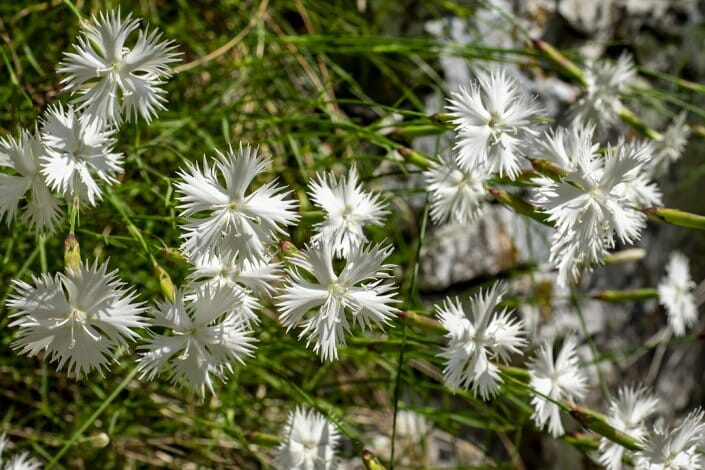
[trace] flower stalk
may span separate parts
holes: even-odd
[[[674,225],[702,230],[705,230],[705,216],[700,215],[687,212],[676,209],[659,207],[655,207],[651,208],[643,209],[649,219],[651,220]]]

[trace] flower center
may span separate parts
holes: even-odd
[[[338,282],[336,281],[331,284],[329,288],[329,294],[337,298],[342,298],[344,295],[346,290],[345,287]]]
[[[87,316],[86,312],[82,310],[76,308],[72,308],[69,314],[69,319],[76,321],[80,323],[85,323]]]
[[[354,220],[354,215],[353,213],[354,209],[350,204],[346,204],[346,205],[343,210],[341,216],[345,225],[351,224]]]
[[[307,439],[303,441],[302,440],[302,444],[305,449],[311,451],[309,450],[314,450],[317,446],[317,442],[311,439]]]
[[[496,112],[491,112],[490,118],[487,122],[487,126],[490,128],[490,135],[488,141],[488,145],[493,146],[500,145],[502,142],[502,137],[504,133],[511,130],[505,127],[505,125],[502,121],[501,116]]]

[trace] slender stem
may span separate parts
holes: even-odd
[[[39,253],[41,270],[45,273],[48,272],[48,266],[46,254],[46,238],[44,233],[40,233],[38,236]]]
[[[152,252],[152,251],[144,238],[141,232],[131,221],[123,204],[116,196],[113,192],[109,190],[109,200],[122,217],[129,232],[138,243],[139,243],[155,268],[158,264],[157,261]]]
[[[79,20],[83,20],[83,17],[81,13],[77,7],[69,0],[63,0],[63,2],[76,16]]]
[[[70,234],[75,235],[75,230],[79,216],[80,202],[78,196],[74,196],[72,202],[71,206],[69,210],[70,222]]]
[[[393,401],[393,416],[390,460],[390,469],[393,470],[395,463],[395,449],[397,417],[401,384],[402,371],[407,334],[407,326],[404,322],[402,333],[402,342],[399,353],[397,367],[397,373],[395,383]],[[420,227],[418,242],[416,249],[415,260],[410,287],[405,303],[407,308],[414,302],[414,299],[418,274],[420,254],[425,236],[429,212],[429,199],[427,193]]]
[[[571,301],[577,312],[580,324],[587,343],[590,349],[592,355],[592,359],[603,395],[604,399],[609,402],[611,395],[608,387],[600,367],[598,359],[597,349],[587,328],[587,324],[581,307],[579,297],[574,286],[571,286]]]
[[[691,228],[702,230],[705,230],[705,216],[691,213],[675,209],[658,207],[643,209],[649,219],[654,221]]]
[[[48,470],[56,465],[61,458],[76,442],[80,437],[106,409],[119,394],[134,379],[138,372],[138,368],[134,368],[112,392],[101,404],[96,410],[81,426],[71,437],[53,458],[48,463],[45,468]]]

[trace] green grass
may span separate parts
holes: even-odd
[[[304,209],[309,206],[305,192],[306,179],[322,169],[344,168],[355,162],[367,181],[375,183],[374,169],[394,150],[409,143],[377,132],[380,121],[397,111],[405,117],[402,126],[437,125],[424,115],[423,96],[444,86],[437,72],[437,55],[442,51],[469,59],[532,61],[536,55],[524,50],[499,50],[489,45],[459,46],[392,29],[401,13],[393,2],[367,2],[368,10],[360,12],[352,2],[308,0],[170,2],[145,0],[121,2],[122,13],[133,12],[174,40],[184,54],[181,70],[167,84],[169,107],[151,125],[130,123],[121,129],[118,149],[126,154],[125,173],[97,208],[82,208],[77,233],[84,259],[110,259],[110,265],[149,302],[162,297],[150,260],[153,256],[179,285],[187,267],[163,251],[180,246],[173,185],[178,167],[241,141],[258,145],[273,157],[273,174],[293,187]],[[489,449],[500,467],[510,468],[512,449],[525,447],[524,438],[536,434],[529,422],[528,390],[520,382],[509,381],[503,393],[488,406],[467,392],[447,393],[438,378],[443,365],[436,355],[440,334],[396,322],[383,334],[350,339],[338,362],[325,364],[292,333],[285,334],[270,304],[256,330],[257,352],[204,402],[164,379],[150,382],[134,379],[135,351],[124,351],[120,361],[104,377],[94,374],[81,381],[71,380],[41,359],[19,356],[10,346],[13,334],[5,308],[0,316],[0,426],[16,444],[46,461],[72,468],[216,467],[221,468],[255,468],[268,466],[273,452],[252,433],[278,434],[290,409],[307,403],[336,423],[347,439],[340,455],[347,458],[358,457],[376,423],[391,434],[397,410],[413,409],[438,428]],[[64,100],[54,68],[77,34],[80,16],[118,6],[116,2],[53,2],[0,5],[0,104],[0,135],[16,134],[18,126],[31,128],[48,103]],[[63,244],[69,218],[55,235],[40,239],[21,225],[0,226],[0,271],[3,301],[8,297],[12,278],[28,280],[31,273],[63,269]],[[399,265],[398,279],[405,308],[423,309],[415,280],[426,221],[423,214],[404,210],[400,198],[410,190],[388,193],[393,211],[384,228],[371,231],[373,240],[390,240],[397,248],[390,261]],[[422,2],[416,14],[431,18],[453,13],[470,17],[474,10],[443,1]],[[302,247],[316,221],[314,213],[291,232],[291,241]],[[128,220],[140,231],[146,246],[125,228]],[[400,163],[391,170],[402,176],[410,170]],[[408,449],[395,448],[395,458],[402,458]],[[388,466],[390,455],[378,456]]]

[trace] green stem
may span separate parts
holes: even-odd
[[[613,427],[607,423],[607,417],[601,414],[589,409],[572,404],[570,411],[571,416],[577,421],[585,427],[598,434],[632,451],[639,451],[643,450],[643,445],[640,441]]]
[[[641,288],[643,289],[625,290],[607,290],[595,293],[590,296],[594,299],[610,302],[638,301],[658,298],[658,290],[653,288]]]
[[[76,442],[80,437],[106,409],[114,400],[127,386],[135,377],[139,371],[135,367],[112,392],[88,419],[81,426],[71,437],[53,458],[48,463],[45,468],[48,470],[55,466],[61,458]]]
[[[422,154],[407,147],[402,147],[398,149],[399,154],[403,157],[406,162],[415,165],[424,170],[429,168],[432,163],[432,159]]]
[[[552,179],[556,181],[560,181],[566,176],[567,172],[561,168],[554,164],[546,160],[538,158],[530,158],[529,160],[533,168],[542,175],[547,176]]]
[[[630,110],[624,106],[622,106],[619,111],[620,118],[634,129],[644,136],[651,140],[658,141],[662,140],[663,136],[658,132],[650,127],[639,118]]]
[[[81,21],[83,20],[83,16],[76,6],[69,0],[63,0],[63,3],[75,14],[77,18]]]
[[[413,311],[406,310],[399,313],[398,317],[405,325],[416,326],[429,331],[434,331],[440,334],[445,334],[446,330],[439,322],[432,318]]]
[[[532,42],[533,46],[547,59],[555,65],[556,65],[561,72],[579,83],[583,88],[587,88],[587,81],[581,68],[576,64],[562,54],[550,44],[539,39],[534,39]]]
[[[122,217],[130,234],[136,239],[143,249],[154,266],[158,265],[157,261],[143,236],[138,228],[131,221],[122,203],[111,190],[109,193],[109,198],[113,206],[115,207]]]
[[[547,215],[539,211],[536,207],[520,198],[502,189],[494,187],[488,188],[488,191],[498,202],[513,209],[518,213],[529,217],[545,225],[553,227],[554,226],[553,222],[549,221]]]
[[[40,233],[38,236],[39,240],[38,239],[39,245],[39,253],[41,270],[45,273],[48,272],[48,266],[46,254],[46,237],[44,233]]]
[[[430,124],[422,124],[418,125],[409,125],[393,129],[388,135],[390,139],[395,141],[403,139],[409,139],[417,137],[441,134],[447,131],[447,129],[438,125]]]
[[[650,220],[656,221],[664,223],[702,230],[705,230],[705,216],[694,214],[676,209],[656,207],[652,208],[644,209],[644,211]]]
[[[74,196],[69,210],[70,224],[70,229],[69,233],[74,236],[77,223],[79,217],[80,203],[78,196]]]

